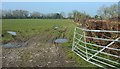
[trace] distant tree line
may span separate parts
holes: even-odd
[[[29,19],[27,18],[36,19],[75,19],[75,21],[79,20],[81,17],[81,19],[85,17],[85,16],[89,16],[85,13],[83,13],[79,11],[75,10],[69,13],[68,14],[66,17],[64,12],[57,13],[53,13],[45,14],[38,12],[32,12],[32,13],[26,10],[2,10],[2,16],[1,14],[2,17],[0,18],[5,19]]]
[[[75,10],[69,13],[65,16],[65,13],[63,12],[57,13],[53,13],[45,14],[38,12],[30,12],[26,10],[0,10],[0,18],[7,19],[29,19],[27,18],[31,19],[29,18],[34,19],[72,19],[76,22],[83,22],[87,19],[91,18],[98,19],[102,19],[100,20],[104,19],[108,19],[116,17],[118,17],[118,13],[120,12],[118,9],[118,5],[116,4],[114,4],[108,7],[109,6],[103,6],[98,9],[97,14],[98,15],[96,15],[93,17],[92,17],[88,14],[84,12],[82,12]]]
[[[62,13],[55,13],[45,14],[38,12],[34,12],[30,13],[29,11],[25,10],[2,10],[2,18],[5,19],[26,19],[30,18],[35,19],[47,19],[45,18],[52,19],[61,19],[65,18]]]

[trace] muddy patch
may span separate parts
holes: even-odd
[[[22,45],[26,47],[14,48],[7,49],[9,48],[3,48],[2,53],[3,53],[3,57],[1,58],[3,59],[2,64],[3,67],[74,67],[72,66],[76,63],[72,60],[67,58],[66,55],[67,55],[64,50],[61,46],[55,46],[53,43],[53,39],[55,38],[54,36],[48,37],[46,37],[50,35],[48,34],[49,35],[44,36],[46,35],[37,36],[33,37],[25,42],[23,42],[25,43]]]

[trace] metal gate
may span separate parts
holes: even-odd
[[[86,32],[95,32],[99,33],[104,32],[110,32],[120,34],[120,31],[116,31],[104,30],[93,30],[85,29],[77,27],[76,27],[74,31],[73,43],[72,47],[72,51],[75,53],[79,56],[86,61],[98,66],[104,68],[108,68],[112,67],[110,68],[120,69],[120,55],[117,55],[106,52],[106,48],[108,50],[116,51],[120,53],[120,49],[115,48],[111,47],[109,46],[111,46],[116,42],[120,43],[118,42],[120,42],[119,38],[120,40],[120,37],[119,37],[115,39],[109,39],[94,37],[86,36]],[[111,42],[109,44],[105,46],[99,45],[95,43],[87,42],[87,40],[86,42],[87,38],[95,40],[107,41]]]

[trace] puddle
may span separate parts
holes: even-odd
[[[54,28],[54,29],[58,29],[60,27],[57,26],[55,27]]]
[[[54,41],[56,43],[63,43],[68,42],[68,40],[64,38],[59,38]]]
[[[6,44],[2,44],[2,47],[7,48],[17,48],[22,47],[22,43],[8,43]]]
[[[8,33],[15,36],[16,34],[16,32],[11,31],[7,31],[7,33]]]

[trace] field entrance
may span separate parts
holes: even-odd
[[[72,40],[73,38],[74,27],[76,26],[75,23],[72,22],[72,20],[58,19],[3,19],[3,24],[2,31],[3,35],[2,39],[3,43],[22,43],[23,46],[18,48],[2,48],[2,66],[5,67],[86,67],[87,64],[87,67],[96,67],[95,65],[88,63],[82,59],[81,59],[75,54],[71,51]],[[67,28],[66,32],[64,36],[68,41],[65,43],[55,45],[53,41],[59,38],[63,38],[63,34],[59,33],[63,31],[65,28]],[[16,37],[12,37],[10,34],[6,33],[8,31],[13,31],[17,33]],[[53,28],[57,27],[56,26],[63,29],[61,29],[59,31]]]

